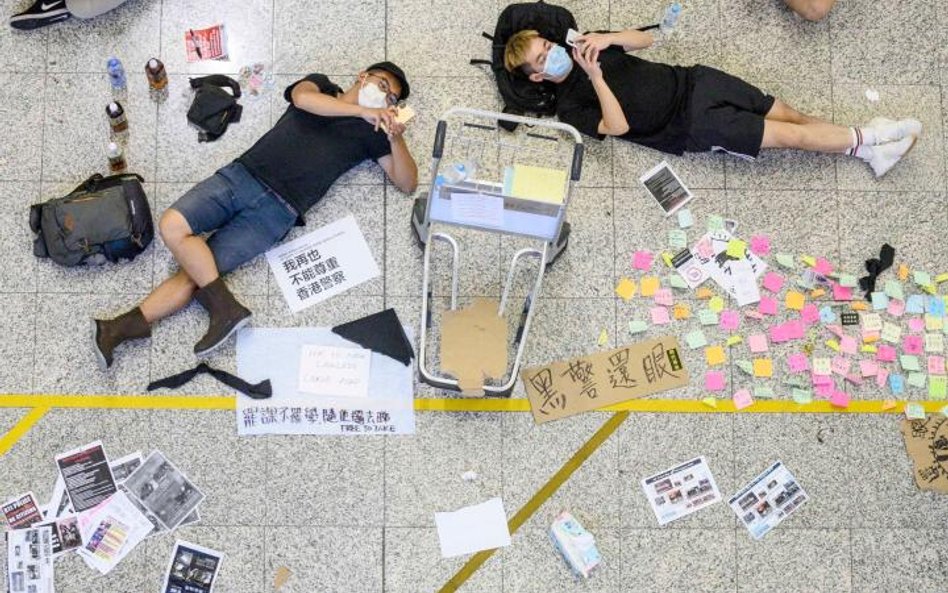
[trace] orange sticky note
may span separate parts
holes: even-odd
[[[726,361],[725,353],[723,347],[719,345],[705,347],[705,353],[707,364],[710,366],[716,366],[722,364]]]
[[[635,294],[637,289],[637,286],[635,282],[627,278],[622,278],[615,289],[616,294],[628,302]]]
[[[806,301],[806,298],[804,294],[794,291],[789,291],[785,298],[785,308],[793,310],[803,310]]]
[[[696,292],[696,297],[701,300],[710,299],[713,295],[713,291],[706,287],[700,287]]]
[[[855,311],[864,311],[868,310],[868,304],[862,301],[858,301],[850,303],[850,308]]]
[[[640,292],[642,297],[652,297],[659,288],[660,284],[659,278],[654,276],[645,276],[640,279]]]
[[[908,266],[904,264],[900,264],[898,270],[898,276],[899,280],[903,281],[907,280],[909,274],[909,270]]]
[[[882,410],[887,410],[895,408],[897,406],[897,402],[895,400],[887,399],[882,402]]]
[[[753,371],[755,377],[772,377],[773,373],[773,369],[772,360],[768,358],[758,358],[753,360]]]
[[[812,299],[816,299],[821,297],[825,295],[826,293],[825,289],[821,288],[816,288],[818,289],[815,289],[810,292],[810,296]]]
[[[690,308],[686,305],[682,304],[674,305],[673,311],[673,315],[674,319],[679,320],[684,320],[690,318]]]

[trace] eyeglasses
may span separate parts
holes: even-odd
[[[382,92],[386,94],[386,100],[389,105],[394,106],[398,105],[399,99],[397,95],[391,90],[391,86],[388,80],[384,77],[380,75],[372,73],[368,73],[366,74],[379,80],[378,86]]]

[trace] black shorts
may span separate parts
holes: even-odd
[[[713,68],[697,65],[692,70],[692,89],[689,105],[690,121],[686,149],[690,152],[702,152],[720,150],[748,159],[755,159],[759,152],[764,134],[764,117],[771,109],[775,100],[773,96],[764,94],[760,89],[736,77]]]

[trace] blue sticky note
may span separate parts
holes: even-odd
[[[945,302],[941,296],[929,298],[928,305],[928,314],[935,317],[945,317],[946,311]]]
[[[906,313],[911,314],[920,314],[924,313],[926,306],[926,296],[924,295],[914,294],[909,296],[906,302]]]
[[[903,376],[899,374],[889,374],[889,383],[891,391],[893,395],[900,395],[904,393],[905,387],[905,381]]]
[[[885,293],[879,292],[871,292],[871,298],[872,306],[874,310],[886,310],[888,306],[889,298]]]
[[[836,314],[832,308],[828,306],[824,306],[819,310],[820,316],[820,321],[825,324],[832,323],[836,322]]]

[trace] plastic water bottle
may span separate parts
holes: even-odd
[[[121,147],[115,142],[108,143],[107,152],[110,173],[115,174],[124,173],[128,167]]]
[[[126,91],[127,87],[127,80],[123,65],[118,58],[112,57],[107,61],[107,69],[111,86],[113,93],[122,93]]]
[[[665,36],[669,35],[677,25],[678,19],[679,19],[682,7],[679,2],[674,2],[665,8],[661,18],[659,27],[662,34]]]
[[[476,172],[476,165],[473,161],[468,160],[456,163],[449,166],[443,175],[446,182],[450,184],[456,184],[469,179],[473,179]]]

